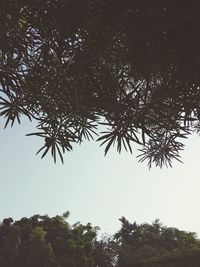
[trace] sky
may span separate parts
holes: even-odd
[[[84,142],[81,146],[77,145],[72,152],[64,154],[64,166],[59,162],[55,165],[52,158],[48,156],[41,160],[39,156],[34,155],[43,144],[39,137],[25,137],[26,133],[35,132],[34,125],[26,121],[19,125],[15,125],[11,128],[3,129],[4,121],[0,119],[0,146],[1,150],[0,157],[0,221],[7,217],[11,217],[15,220],[25,217],[29,217],[35,214],[46,214],[50,216],[61,215],[66,211],[70,211],[69,223],[75,223],[79,221],[84,224],[88,222],[101,228],[101,233],[105,232],[111,234],[119,230],[120,226],[119,218],[124,216],[131,222],[141,223],[145,222],[150,223],[159,218],[164,225],[176,227],[182,230],[196,232],[200,238],[200,216],[199,212],[200,194],[200,173],[199,165],[200,137],[194,135],[187,140],[185,150],[182,154],[183,164],[174,161],[173,168],[153,168],[149,170],[146,163],[138,163],[137,154],[137,146],[133,147],[133,155],[123,152],[119,155],[114,147],[104,158],[104,152],[97,142]]]

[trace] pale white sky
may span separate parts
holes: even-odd
[[[25,137],[24,135],[33,131],[33,124],[25,123],[21,126],[15,126],[11,129],[3,130],[3,124],[1,119],[0,144],[1,149],[0,158],[1,169],[0,176],[0,220],[6,217],[12,217],[16,219],[27,216],[28,217],[38,213],[53,216],[69,210],[71,214],[69,221],[73,223],[79,221],[83,223],[91,222],[94,226],[99,225],[103,232],[113,233],[119,229],[120,225],[118,219],[124,215],[129,221],[146,222],[151,222],[158,217],[166,226],[173,226],[184,230],[197,232],[200,237],[200,217],[199,213],[200,193],[200,162],[199,158],[200,144],[200,137],[194,136],[188,140],[183,157],[184,164],[174,163],[174,168],[165,169],[154,168],[149,171],[146,163],[140,164],[136,158],[137,151],[133,149],[133,155],[123,152],[120,156],[114,148],[104,157],[103,148],[99,148],[99,143],[91,142],[75,147],[74,151],[64,156],[65,164],[59,163],[55,165],[51,157],[47,157],[42,160],[35,154],[42,144],[40,139],[36,137]]]

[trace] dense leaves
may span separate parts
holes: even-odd
[[[195,233],[190,233],[183,231],[181,231],[175,228],[162,226],[158,219],[151,225],[146,223],[139,225],[135,223],[131,224],[123,217],[121,218],[122,226],[120,231],[115,234],[115,239],[119,241],[118,264],[117,266],[122,267],[180,267],[192,266],[195,267],[199,266],[200,262],[200,241],[196,237]]]
[[[79,223],[70,226],[66,219],[70,213],[66,213],[62,216],[56,216],[51,218],[46,215],[45,216],[35,215],[30,218],[23,218],[15,222],[10,218],[4,219],[0,227],[0,266],[3,267],[63,267],[148,267],[198,267],[200,264],[200,242],[194,233],[182,231],[175,228],[164,226],[157,220],[151,224],[143,223],[145,224],[130,223],[123,216],[120,220],[122,224],[121,229],[113,236],[104,235],[101,239],[97,238],[97,233],[98,227],[92,227],[91,224],[83,225]]]
[[[5,223],[5,219],[0,228],[0,266],[5,267],[21,266],[42,267],[59,267],[65,266],[74,267],[89,267],[94,266],[93,251],[94,244],[95,244],[97,228],[93,227],[89,224],[85,225],[78,223],[71,226],[66,221],[66,215],[50,218],[46,216],[35,215],[30,218],[23,218],[20,220],[13,223]]]
[[[115,142],[120,153],[123,148],[132,152],[132,144],[137,143],[141,148],[140,162],[147,159],[150,167],[154,162],[156,166],[170,165],[173,159],[179,159],[179,153],[183,148],[181,139],[186,137],[193,131],[199,131],[200,107],[200,31],[199,27],[200,19],[200,2],[196,0],[187,1],[177,0],[170,1],[160,0],[87,0],[83,1],[73,0],[47,0],[43,1],[15,0],[1,0],[0,8],[0,115],[5,117],[5,126],[12,125],[23,115],[38,122],[38,131],[31,134],[45,138],[44,146],[37,152],[42,152],[42,158],[50,151],[55,162],[58,154],[63,162],[63,152],[72,150],[74,143],[80,143],[85,139],[89,140],[94,138],[96,134],[100,134],[99,139],[105,146],[105,154]],[[102,133],[98,133],[98,127],[100,123],[105,123],[108,129]]]

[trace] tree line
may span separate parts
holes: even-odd
[[[130,223],[126,218],[121,217],[121,229],[111,236],[105,235],[100,238],[97,236],[99,227],[94,227],[89,223],[85,225],[78,223],[71,225],[67,222],[69,211],[60,216],[50,217],[47,215],[35,215],[29,218],[25,217],[15,221],[11,218],[4,219],[0,225],[0,266],[3,267],[196,267],[200,266],[200,242],[195,233],[178,230],[177,228],[163,226],[158,219],[151,224],[145,223],[139,224],[135,223]]]

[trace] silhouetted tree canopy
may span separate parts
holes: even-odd
[[[105,146],[105,154],[115,142],[119,153],[123,147],[131,152],[134,142],[140,145],[140,161],[147,160],[150,167],[154,162],[156,166],[171,165],[172,158],[179,160],[179,153],[183,148],[182,139],[188,136],[193,131],[199,132],[200,106],[200,0],[176,0],[170,1],[158,0],[39,0],[0,0],[0,64],[1,116],[5,117],[5,127],[18,121],[22,115],[37,121],[38,131],[30,134],[44,138],[44,145],[38,152],[42,152],[43,158],[49,150],[55,161],[58,154],[63,162],[63,152],[72,150],[74,143],[80,143],[85,139],[89,140],[95,137]],[[102,123],[106,129],[103,133],[99,133],[98,127]]]
[[[67,222],[67,215],[51,217],[47,216],[35,215],[29,218],[23,218],[17,221],[10,220],[11,218],[5,219],[0,226],[0,266],[3,267],[200,267],[200,242],[195,233],[181,231],[176,228],[164,226],[157,220],[151,224],[144,223],[140,224],[128,222],[123,216],[120,220],[122,224],[120,230],[112,236],[105,235],[101,238],[97,238],[98,227],[92,227],[90,223],[83,225],[79,223],[71,225]]]
[[[123,217],[121,219],[122,225],[120,231],[115,234],[114,238],[119,241],[118,260],[117,267],[190,267],[188,266],[198,267],[200,263],[200,241],[196,237],[196,233],[181,231],[176,228],[164,226],[157,220],[151,224],[144,223],[139,225],[135,222],[133,224],[129,222]]]

